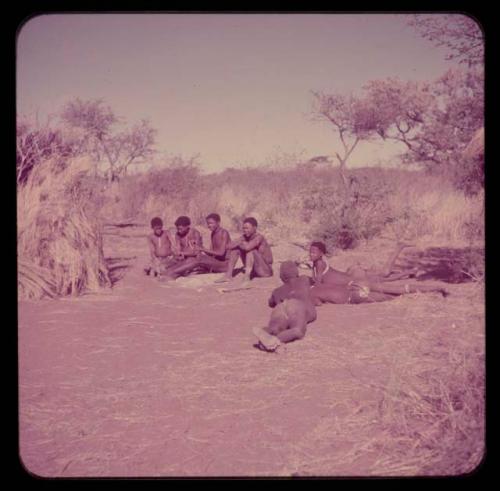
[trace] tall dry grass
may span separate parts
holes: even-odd
[[[20,298],[38,299],[46,296],[53,297],[71,294],[76,295],[86,290],[95,290],[110,284],[103,252],[100,224],[95,208],[87,198],[82,187],[83,179],[93,164],[87,158],[73,160],[52,159],[43,161],[34,168],[24,184],[20,185],[17,192],[18,270],[18,285]]]
[[[258,219],[261,227],[275,242],[306,241],[320,238],[335,248],[354,247],[362,241],[385,235],[395,240],[409,240],[423,244],[463,246],[484,243],[484,193],[467,196],[442,177],[425,175],[419,172],[377,168],[356,169],[350,172],[356,182],[357,202],[345,210],[346,198],[338,169],[329,167],[315,167],[291,161],[290,166],[232,169],[217,174],[203,175],[191,164],[180,164],[144,175],[132,177],[120,183],[118,193],[106,208],[109,215],[125,218],[133,217],[146,223],[154,215],[160,215],[168,225],[172,225],[177,215],[188,214],[197,225],[204,224],[204,217],[213,210],[220,214],[226,227],[239,230],[243,217],[251,215]]]
[[[396,238],[401,238],[415,242],[459,246],[484,244],[484,191],[472,196],[466,195],[441,178],[433,176],[418,176],[413,180],[402,179],[395,191],[388,198],[389,205],[394,219],[384,231],[392,234]]]

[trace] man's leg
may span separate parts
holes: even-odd
[[[216,273],[228,272],[229,260],[224,261],[218,260],[210,256],[204,255],[199,259],[199,265],[203,267],[207,272]]]
[[[439,292],[444,296],[448,296],[448,292],[442,285],[429,283],[425,284],[422,282],[413,281],[411,282],[398,280],[398,281],[370,283],[370,290],[372,291],[396,295],[402,295],[408,293],[418,293]]]
[[[160,275],[161,273],[162,262],[162,258],[156,256],[152,258],[148,267],[144,269],[148,276],[151,272],[155,277]],[[148,271],[145,270],[147,269]]]
[[[263,328],[257,327],[253,328],[253,332],[261,344],[269,351],[274,351],[281,343],[277,335],[287,329],[289,325],[289,320],[286,311],[284,303],[280,303],[272,310],[269,322],[267,326]]]
[[[350,298],[348,303],[353,304],[369,303],[389,301],[397,298],[397,296],[379,292],[377,291],[369,291],[361,289],[357,289],[356,287],[351,290]]]
[[[345,304],[349,303],[350,296],[350,292],[348,287],[343,285],[318,285],[311,288],[311,298],[314,304],[314,305],[318,306],[324,303]]]
[[[246,253],[245,268],[245,279],[249,280],[254,277],[269,277],[273,275],[272,266],[267,263],[264,259],[262,255],[256,250],[251,251]]]
[[[150,258],[149,262],[145,265],[144,269],[143,269],[145,274],[149,276],[151,273],[152,271],[155,276],[156,276],[155,258]]]
[[[230,281],[232,278],[234,269],[237,261],[240,257],[241,253],[240,249],[233,249],[230,253],[229,259],[227,263],[227,267],[226,274],[223,278],[216,280],[216,283],[220,283]]]
[[[395,251],[391,254],[385,266],[381,272],[382,276],[386,277],[391,275],[393,268],[394,264],[404,248],[411,247],[414,245],[407,243],[403,242],[399,242],[396,247]]]
[[[179,277],[187,274],[199,265],[200,261],[196,258],[188,258],[173,265],[167,268],[163,273],[166,279],[175,279]]]
[[[352,266],[346,271],[355,281],[367,281],[376,283],[379,282],[392,281],[407,277],[408,277],[409,273],[392,273],[393,266],[403,249],[413,246],[411,244],[399,242],[395,250],[390,256],[385,266],[382,269],[376,268],[365,269],[359,266]]]
[[[307,310],[304,302],[295,299],[291,299],[284,302],[285,304],[285,311],[288,318],[288,329],[283,330],[276,335],[282,344],[301,339],[305,336],[307,323]]]

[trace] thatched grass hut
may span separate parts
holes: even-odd
[[[88,159],[81,158],[65,162],[55,159],[43,161],[32,171],[25,183],[18,186],[17,199],[18,257],[18,279],[19,297],[36,299],[44,297],[56,297],[70,294],[76,295],[86,290],[94,290],[110,285],[108,271],[104,259],[100,223],[91,202],[86,198],[81,186],[82,179],[93,166]]]

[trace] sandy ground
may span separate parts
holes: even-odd
[[[362,305],[326,305],[319,308],[319,317],[301,341],[289,344],[281,353],[265,353],[255,347],[251,327],[265,325],[270,313],[266,300],[279,278],[256,280],[252,289],[221,295],[214,286],[190,282],[160,283],[142,273],[145,248],[141,230],[123,230],[120,235],[106,235],[105,248],[123,278],[109,291],[76,298],[19,303],[19,333],[20,445],[22,462],[30,472],[42,476],[360,476],[412,474],[422,472],[422,459],[437,458],[433,453],[410,453],[393,434],[396,417],[387,411],[388,391],[397,384],[408,392],[416,359],[420,377],[427,366],[445,370],[452,356],[484,356],[484,306],[477,299],[475,283],[451,285],[448,299],[436,294],[404,296],[390,302]],[[464,462],[466,472],[478,462]]]

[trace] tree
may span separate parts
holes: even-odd
[[[379,126],[378,133],[382,138],[395,140],[405,145],[406,151],[403,155],[404,161],[423,164],[429,171],[438,171],[455,174],[461,172],[459,166],[463,165],[462,153],[476,131],[483,126],[484,98],[482,71],[475,69],[465,70],[455,69],[447,72],[432,83],[405,82],[391,78],[384,80],[371,81],[364,87],[367,99],[374,108],[378,108]]]
[[[384,139],[392,139],[403,143],[411,153],[419,153],[417,146],[418,139],[417,134],[432,103],[429,84],[408,81],[404,82],[397,78],[390,78],[383,80],[369,81],[364,87],[368,103],[377,113],[377,134]]]
[[[470,67],[484,64],[484,41],[483,34],[479,25],[473,19],[462,14],[414,14],[408,22],[421,36],[438,46],[445,47],[448,51],[447,60],[456,60],[457,62],[466,64]]]
[[[363,99],[352,95],[346,96],[338,93],[330,94],[325,94],[318,92],[313,92],[314,97],[313,112],[315,119],[329,122],[338,134],[342,147],[340,153],[335,151],[335,155],[340,165],[340,171],[345,187],[349,187],[349,181],[346,172],[347,161],[360,141],[369,139],[377,130],[379,126],[377,113],[376,109]]]
[[[456,185],[467,193],[475,193],[484,186],[484,36],[478,23],[471,18],[461,14],[430,15],[414,14],[409,23],[421,35],[438,46],[446,47],[448,53],[446,58],[467,65],[468,70],[465,75],[451,72],[447,72],[436,84],[436,94],[439,106],[435,114],[434,124],[427,124],[424,137],[430,141],[432,134],[439,135],[441,157],[447,154],[447,162],[453,161],[453,178]],[[473,135],[483,135],[481,139],[483,151],[472,155],[464,149],[473,139]],[[437,146],[435,137],[431,148]],[[439,151],[435,154],[439,159]]]
[[[16,127],[16,178],[18,184],[23,184],[34,167],[39,164],[41,160],[52,158],[58,158],[61,164],[64,159],[70,156],[74,155],[74,150],[70,143],[65,140],[62,133],[59,129],[50,127],[48,123],[43,126],[39,127],[34,126],[24,119],[20,118],[17,122]]]
[[[342,147],[340,151],[335,152],[335,156],[339,163],[339,169],[343,184],[341,193],[337,193],[338,211],[333,218],[334,223],[329,223],[327,233],[335,236],[336,243],[343,248],[353,247],[357,240],[356,229],[356,224],[359,218],[359,211],[358,207],[360,196],[359,188],[360,184],[355,176],[347,174],[347,161],[360,141],[371,139],[382,131],[382,125],[377,108],[371,104],[370,100],[365,97],[356,96],[352,94],[347,96],[338,93],[326,94],[314,92],[315,97],[313,113],[316,119],[330,123],[339,137]]]
[[[72,129],[78,131],[79,148],[93,155],[97,162],[105,162],[107,167],[105,172],[109,183],[115,181],[128,172],[130,165],[142,163],[154,153],[154,147],[156,130],[151,127],[149,121],[143,120],[129,129],[120,132],[115,130],[116,124],[121,122],[109,106],[105,106],[102,100],[92,100],[84,101],[77,99],[66,104],[61,113],[62,120]]]

